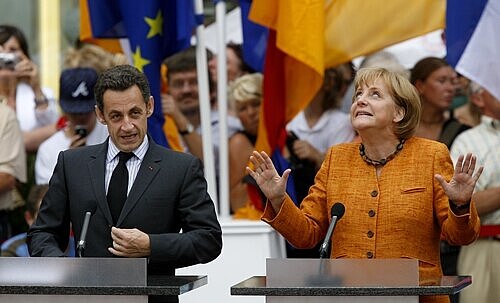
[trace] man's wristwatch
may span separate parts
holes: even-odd
[[[194,131],[194,126],[190,123],[188,123],[185,130],[179,130],[180,135],[184,136],[190,134]]]

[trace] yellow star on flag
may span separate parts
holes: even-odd
[[[154,19],[146,17],[144,18],[146,23],[150,26],[150,29],[147,35],[147,38],[151,38],[155,36],[157,34],[162,35],[162,28],[163,22],[162,11],[158,9],[158,13]]]
[[[143,72],[143,67],[148,64],[150,63],[150,61],[142,57],[140,47],[138,46],[137,45],[136,50],[133,55],[133,60],[134,66],[142,72]]]

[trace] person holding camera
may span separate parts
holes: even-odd
[[[10,211],[22,205],[22,201],[16,188],[18,184],[26,182],[27,177],[26,170],[26,157],[19,124],[12,109],[0,100],[0,192],[0,244],[12,235],[12,226],[9,214]]]
[[[95,112],[95,108],[96,102],[94,96],[94,87],[98,76],[96,71],[91,68],[67,68],[61,73],[60,80],[60,106],[67,121],[65,126],[41,144],[38,151],[35,163],[35,172],[36,184],[48,184],[57,161],[57,157],[60,151],[87,145],[94,145],[104,142],[108,136],[107,128],[103,124],[98,123]]]
[[[27,39],[21,30],[13,25],[0,25],[0,44],[3,50],[0,53],[0,96],[7,100],[7,104],[16,111],[16,115],[23,133],[25,148],[27,152],[36,152],[40,144],[46,139],[56,132],[56,122],[59,117],[53,95],[51,91],[41,87],[38,67],[30,58]]]

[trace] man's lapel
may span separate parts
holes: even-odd
[[[134,207],[138,202],[143,195],[145,191],[161,168],[160,165],[161,160],[160,149],[151,139],[150,141],[148,150],[145,155],[133,185],[130,191],[121,213],[117,221],[116,227],[120,225],[129,213]]]
[[[113,226],[113,222],[106,196],[105,187],[105,179],[106,159],[108,142],[107,140],[102,144],[101,144],[99,149],[96,149],[96,153],[93,155],[91,155],[91,159],[88,164],[89,171],[93,188],[98,206],[101,210],[109,224]]]

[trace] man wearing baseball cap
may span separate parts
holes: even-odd
[[[70,68],[62,71],[60,78],[60,90],[59,94],[60,98],[59,103],[64,116],[67,122],[64,127],[46,140],[41,144],[38,150],[35,165],[35,170],[36,184],[48,184],[56,164],[59,152],[71,148],[76,148],[80,146],[98,144],[104,142],[108,136],[108,132],[106,127],[97,121],[95,113],[95,108],[94,87],[98,76],[96,70],[89,68]]]

